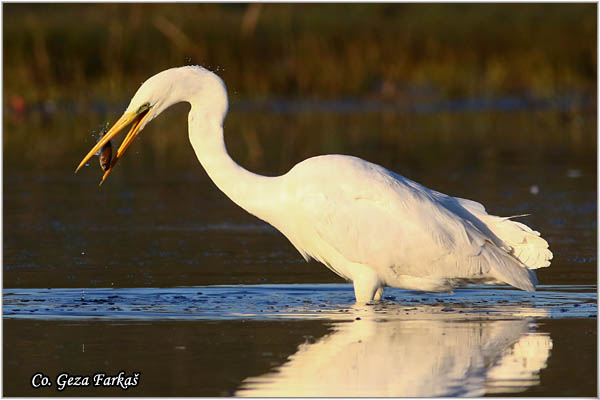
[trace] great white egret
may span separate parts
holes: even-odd
[[[233,201],[248,212],[269,223],[285,235],[306,260],[316,259],[346,280],[353,282],[356,302],[365,302],[381,299],[385,286],[435,292],[447,291],[466,282],[493,283],[507,283],[524,290],[533,291],[538,280],[533,269],[549,266],[552,256],[547,243],[536,231],[507,217],[490,216],[482,205],[473,201],[451,196],[432,190],[380,166],[355,157],[343,155],[327,155],[310,158],[299,163],[283,176],[267,177],[249,172],[237,164],[227,153],[223,135],[223,124],[228,108],[228,98],[224,82],[215,73],[198,66],[184,66],[163,71],[148,79],[137,91],[123,115],[83,159],[76,171],[121,130],[133,124],[102,179],[102,183],[142,129],[152,120],[173,104],[187,102],[192,106],[188,116],[190,142],[198,159],[214,183]]]

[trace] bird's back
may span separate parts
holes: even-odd
[[[525,225],[502,218],[488,215],[479,203],[453,197],[434,191],[382,167],[355,157],[336,155],[327,155],[308,159],[300,163],[282,177],[282,198],[287,204],[286,213],[276,225],[306,258],[311,257],[321,261],[344,278],[353,280],[351,266],[362,265],[375,271],[384,285],[431,291],[445,291],[465,281],[504,282],[531,291],[536,283],[535,274],[527,269],[549,265],[550,253],[546,242]]]

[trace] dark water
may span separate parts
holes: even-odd
[[[248,396],[446,396],[499,394],[593,396],[596,390],[596,286],[543,286],[534,294],[508,288],[488,289],[478,286],[457,290],[454,294],[426,294],[390,288],[383,302],[356,307],[351,285],[325,284],[321,285],[243,285],[173,288],[108,289],[5,289],[3,295],[5,348],[5,395],[172,395],[205,396],[235,395]],[[140,385],[128,388],[68,387],[59,392],[56,377],[65,372],[90,377],[97,373],[117,374],[123,369],[127,374],[140,373]],[[53,381],[52,387],[31,388],[31,377],[40,370]]]
[[[215,188],[195,159],[185,132],[185,107],[177,107],[149,125],[101,189],[97,185],[101,174],[96,158],[76,176],[72,171],[96,139],[91,135],[105,120],[115,121],[116,113],[39,113],[19,117],[8,115],[4,122],[3,229],[3,275],[4,395],[160,395],[164,396],[279,395],[360,395],[364,396],[475,395],[596,396],[597,281],[596,118],[594,111],[566,107],[493,109],[439,112],[378,109],[327,109],[318,113],[260,111],[239,107],[226,119],[227,144],[235,160],[259,173],[280,174],[305,157],[326,153],[354,154],[387,167],[442,192],[479,201],[494,215],[532,214],[521,220],[543,234],[555,256],[551,267],[539,270],[540,289],[532,294],[506,288],[469,287],[451,294],[435,295],[387,289],[384,304],[354,308],[351,288],[317,262],[305,263],[291,245],[274,229],[239,209]],[[32,389],[29,382],[39,371],[54,379],[62,372],[80,375],[116,374],[141,372],[140,385],[128,389],[88,387],[57,391],[55,387]]]

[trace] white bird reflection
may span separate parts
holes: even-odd
[[[439,310],[428,314],[427,307],[419,307],[408,312],[384,315],[368,310],[355,310],[355,321],[335,323],[333,332],[314,343],[303,343],[294,355],[274,372],[245,380],[236,395],[258,397],[386,397],[475,396],[491,393],[519,392],[539,383],[539,371],[545,367],[552,347],[552,339],[546,334],[534,332],[531,318],[512,314],[512,319],[491,319],[471,312],[460,319],[456,313],[447,313],[450,319],[441,316]]]

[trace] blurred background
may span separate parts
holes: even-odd
[[[376,96],[392,100],[415,99],[415,94],[451,97],[507,95],[560,96],[579,92],[594,96],[596,75],[596,17],[594,4],[425,4],[355,4],[339,5],[317,4],[40,4],[6,4],[4,25],[6,89],[11,96],[21,96],[27,101],[55,100],[90,101],[98,98],[124,100],[124,93],[136,89],[140,81],[163,69],[184,64],[201,64],[219,71],[234,93],[243,98],[262,98],[276,95],[303,98],[338,98]]]
[[[105,127],[117,120],[141,82],[163,69],[189,64],[200,64],[218,73],[228,85],[230,108],[225,127],[227,146],[234,159],[247,168],[263,174],[280,174],[307,157],[328,153],[353,154],[384,166],[435,189],[484,203],[491,214],[533,214],[522,221],[543,232],[556,256],[553,267],[539,273],[541,283],[596,283],[596,93],[597,81],[596,4],[582,4],[3,4],[4,284],[9,287],[163,286],[220,283],[296,282],[339,282],[337,277],[314,263],[306,264],[280,234],[238,209],[215,188],[197,162],[187,138],[187,105],[178,105],[148,126],[102,188],[97,187],[101,172],[95,159],[76,176],[72,172]]]

